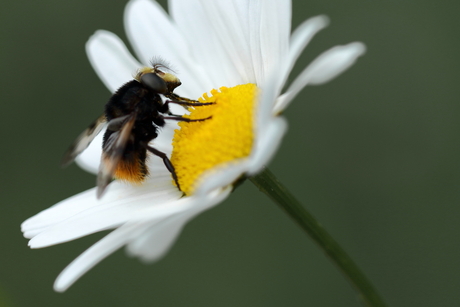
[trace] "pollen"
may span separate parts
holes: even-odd
[[[203,121],[189,122],[180,122],[173,139],[173,149],[171,161],[174,166],[181,189],[187,195],[191,195],[199,184],[203,174],[217,166],[227,165],[235,161],[250,156],[254,137],[254,110],[257,99],[258,89],[255,84],[245,84],[230,88],[222,87],[218,90],[212,90],[210,97],[206,92],[198,101],[203,102],[211,102],[215,104],[190,108],[190,114],[183,116],[192,119],[201,119],[210,118]]]

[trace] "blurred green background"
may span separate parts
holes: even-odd
[[[249,182],[242,186],[223,204],[201,215],[189,224],[166,258],[153,265],[145,265],[119,251],[102,262],[62,295],[51,290],[54,279],[68,263],[106,233],[98,234],[50,248],[30,250],[19,229],[20,222],[63,199],[93,186],[96,179],[74,165],[63,171],[58,165],[62,153],[77,134],[99,113],[110,94],[94,73],[85,55],[84,44],[97,28],[113,31],[126,41],[122,21],[125,0],[19,1],[2,2],[0,13],[0,126],[1,153],[0,193],[0,306],[24,307],[57,306],[360,306],[350,285],[315,245],[287,216]],[[291,128],[270,168],[338,240],[367,274],[391,306],[457,306],[460,299],[460,163],[459,48],[459,1],[389,1],[293,0],[293,26],[314,15],[325,14],[331,18],[332,24],[316,36],[296,66],[293,77],[315,57],[329,47],[354,41],[365,41],[369,51],[354,67],[332,82],[323,86],[306,88],[285,113]]]

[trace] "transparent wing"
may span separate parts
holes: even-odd
[[[122,124],[119,130],[112,133],[110,135],[106,140],[103,147],[103,152],[97,180],[97,197],[100,198],[108,185],[112,180],[118,164],[124,152],[127,143],[130,138],[133,127],[136,120],[136,113],[131,113]],[[111,126],[111,122],[109,122],[109,126]],[[117,121],[116,125],[120,125]],[[118,118],[113,120],[118,121]]]
[[[73,162],[78,155],[88,147],[93,140],[100,132],[104,127],[107,121],[105,115],[102,115],[94,121],[90,126],[81,133],[68,149],[65,153],[61,161],[61,166],[66,166]]]

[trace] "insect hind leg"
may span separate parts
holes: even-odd
[[[181,190],[180,185],[178,181],[177,175],[175,171],[175,169],[169,158],[168,158],[166,154],[150,146],[146,146],[146,149],[153,154],[161,158],[162,158],[163,161],[166,167],[171,174],[179,190]]]

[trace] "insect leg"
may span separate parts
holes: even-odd
[[[163,161],[166,167],[171,174],[176,184],[180,191],[180,185],[178,181],[177,175],[174,167],[169,159],[166,154],[150,146],[146,146],[147,150],[151,152],[153,154],[163,159]]]
[[[188,100],[188,102],[171,100],[166,100],[159,110],[160,112],[170,114],[171,116],[171,112],[169,112],[169,104],[172,103],[178,104],[184,107],[189,106],[202,106],[211,105],[215,103],[203,103],[196,101],[192,100]]]
[[[162,116],[163,119],[166,119],[180,121],[191,122],[195,122],[204,121],[212,118],[212,116],[206,117],[208,118],[198,119],[191,119],[179,116]]]
[[[203,106],[215,104],[214,102],[210,102],[204,103],[194,100],[182,97],[178,95],[173,93],[168,93],[170,94],[164,94],[165,97],[170,99],[165,101],[165,102],[159,110],[161,112],[170,114],[169,109],[169,103],[173,103],[178,104],[184,107],[185,108],[188,106]]]
[[[169,103],[173,103],[178,104],[184,106],[203,106],[215,104],[214,102],[203,103],[196,101],[197,102],[192,101],[190,102],[176,101],[172,100],[168,100],[163,104],[167,106],[168,106]]]
[[[169,103],[174,103],[187,106],[199,106],[210,105],[214,104],[214,102],[202,103],[198,101],[182,97],[176,94],[172,93],[164,95],[171,100],[166,102],[166,103],[171,102]]]

